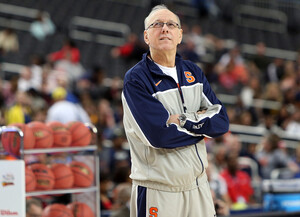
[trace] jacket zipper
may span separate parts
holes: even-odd
[[[183,95],[180,84],[178,83],[177,82],[178,91],[179,89],[180,97],[182,102],[184,113],[186,112],[187,108],[186,108],[184,100]]]

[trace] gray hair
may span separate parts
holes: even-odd
[[[149,18],[150,18],[152,14],[159,10],[163,10],[165,9],[171,11],[169,10],[166,5],[162,4],[158,5],[157,5],[153,7],[151,11],[145,19],[144,22],[144,24],[145,30],[148,26]],[[177,16],[174,12],[170,11],[175,15],[176,16],[178,24],[179,24],[179,27],[181,27],[180,18],[179,20],[178,14]]]

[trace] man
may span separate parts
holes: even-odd
[[[39,200],[35,198],[30,198],[26,200],[26,217],[41,217],[42,215],[43,210],[42,206],[42,202]]]
[[[143,59],[126,73],[124,80],[124,86],[122,97],[124,112],[124,125],[131,152],[132,166],[131,177],[133,181],[131,204],[131,217],[164,217],[168,216],[177,217],[215,217],[215,211],[205,170],[207,166],[207,155],[204,141],[204,137],[217,137],[228,131],[229,124],[225,109],[212,91],[202,71],[192,62],[183,60],[180,56],[176,55],[178,45],[182,39],[182,32],[179,17],[162,5],[158,5],[152,9],[145,21],[144,41],[149,45],[149,52],[143,55]]]
[[[90,119],[87,113],[81,105],[82,104],[70,102],[66,99],[67,95],[67,91],[63,88],[62,87],[58,87],[53,91],[52,96],[52,100],[53,98],[54,102],[49,108],[47,113],[46,122],[54,121],[58,121],[65,124],[72,121],[79,121],[85,123],[91,123]]]

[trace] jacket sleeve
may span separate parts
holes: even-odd
[[[187,130],[178,128],[175,124],[167,125],[167,121],[169,117],[169,114],[160,101],[153,97],[142,82],[129,80],[125,83],[122,95],[123,106],[124,108],[124,120],[126,116],[127,122],[125,119],[124,124],[126,130],[126,123],[131,125],[131,130],[134,130],[136,135],[141,139],[143,139],[143,143],[146,145],[151,146],[158,148],[174,148],[186,146],[194,144],[198,142],[203,139],[203,136],[195,135],[185,132],[189,132]]]
[[[206,109],[206,112],[202,114],[197,114],[196,110],[193,115],[187,113],[187,120],[184,126],[185,129],[196,134],[200,134],[206,137],[216,137],[220,136],[224,134],[228,131],[229,127],[229,121],[226,110],[224,106],[216,96],[209,84],[209,83],[203,73],[201,72],[202,76],[203,88],[201,106],[200,104],[199,109]]]

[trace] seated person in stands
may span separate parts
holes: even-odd
[[[245,172],[239,169],[238,168],[238,156],[237,154],[232,152],[228,152],[225,157],[226,163],[227,168],[222,172],[221,171],[221,176],[225,179],[227,186],[228,193],[233,207],[238,204],[240,208],[246,208],[248,203],[251,201],[251,198],[254,192],[252,187],[251,184],[251,179],[249,175]]]
[[[283,168],[287,168],[294,172],[298,172],[299,168],[296,163],[292,161],[292,159],[288,156],[284,150],[284,149],[280,148],[280,144],[282,144],[282,141],[277,134],[270,134],[266,135],[261,144],[260,143],[261,148],[255,155],[255,156],[259,163],[261,167],[262,178],[267,179],[271,178],[271,174],[274,169]]]

